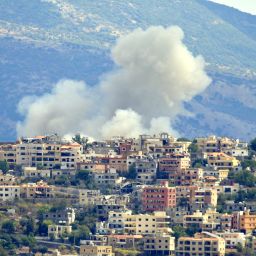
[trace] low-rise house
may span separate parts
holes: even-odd
[[[100,245],[95,245],[92,243],[93,244],[85,245],[81,245],[80,248],[80,256],[114,256],[115,254],[113,253],[112,246]]]
[[[64,236],[65,237],[67,237],[72,231],[72,226],[70,225],[49,225],[48,228],[48,237],[49,239],[53,237],[54,239],[58,239]]]
[[[42,170],[37,169],[37,167],[23,167],[23,176],[26,178],[50,178],[51,176],[51,170],[42,169]]]
[[[107,236],[107,244],[113,247],[114,248],[118,248],[133,249],[138,250],[142,249],[142,243],[143,237],[142,235],[138,235],[118,234],[111,234]]]
[[[93,205],[97,204],[100,200],[101,199],[101,195],[100,190],[91,190],[81,189],[79,192],[79,204],[82,205]]]

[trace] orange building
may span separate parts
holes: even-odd
[[[254,230],[256,229],[256,214],[251,214],[249,210],[245,210],[240,216],[240,220],[239,224],[240,230],[246,233],[250,233]]]

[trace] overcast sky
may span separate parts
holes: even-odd
[[[256,0],[210,0],[214,2],[223,4],[234,7],[241,10],[242,11],[250,13],[256,15]]]

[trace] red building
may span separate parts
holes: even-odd
[[[142,196],[142,207],[144,211],[164,211],[170,208],[176,207],[176,191],[175,187],[170,187],[168,186],[168,182],[166,181],[159,185],[156,185],[148,186],[143,189]]]

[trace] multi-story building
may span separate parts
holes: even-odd
[[[168,227],[169,223],[169,216],[166,215],[166,212],[155,212],[152,214],[132,214],[130,210],[125,212],[109,212],[109,217],[108,219],[109,227],[124,233],[129,234],[141,234],[139,235],[162,233],[170,233],[171,229]]]
[[[72,208],[67,208],[63,210],[51,211],[48,212],[43,214],[43,218],[45,219],[49,219],[49,220],[53,221],[53,223],[61,225],[69,225],[73,223],[74,223],[75,219],[75,210]]]
[[[136,180],[145,184],[149,184],[153,182],[154,181],[156,177],[157,163],[152,159],[145,159],[141,160],[137,160],[135,163],[136,175]]]
[[[109,168],[115,169],[118,173],[124,173],[128,171],[127,166],[127,157],[112,157],[110,158],[109,159]]]
[[[239,217],[240,217],[239,222],[239,229],[243,232],[247,233],[251,233],[252,231],[256,229],[256,214],[254,213],[252,213],[248,210],[246,210],[242,212]]]
[[[5,161],[11,166],[16,164],[16,144],[11,143],[9,144],[4,144],[0,145],[0,161]]]
[[[188,169],[190,166],[190,155],[188,154],[171,154],[171,155],[163,157],[158,160],[159,162],[159,174],[161,177],[162,178],[167,178],[172,180],[175,181],[176,174],[180,171],[186,169]]]
[[[98,173],[94,172],[93,175],[94,180],[96,184],[101,185],[107,185],[114,186],[122,183],[123,179],[122,177],[119,177],[119,175],[116,171],[115,169],[109,169],[103,173]]]
[[[18,185],[0,185],[0,201],[12,201],[20,198],[20,186]]]
[[[203,180],[204,172],[205,171],[201,168],[189,168],[187,169],[182,169],[176,172],[175,176],[174,185],[183,186],[193,185]]]
[[[143,240],[144,242],[144,251],[146,254],[147,255],[175,255],[175,238],[167,234],[157,234],[153,235],[146,235]]]
[[[39,166],[41,167],[50,169],[55,168],[60,168],[61,164],[61,142],[60,138],[48,136],[37,136],[33,138],[22,138],[16,146],[16,154],[17,158],[16,160],[17,164],[24,166],[30,166],[35,167]]]
[[[82,205],[95,205],[100,200],[101,196],[100,190],[90,190],[82,189],[80,190],[79,191],[79,204]]]
[[[244,233],[234,232],[230,232],[225,231],[227,232],[220,232],[214,233],[225,240],[226,248],[227,249],[232,249],[237,246],[240,245],[244,247],[246,243],[246,237]]]
[[[207,161],[208,165],[213,167],[217,169],[223,169],[234,170],[239,167],[240,163],[240,161],[234,157],[233,157],[221,152],[220,152],[211,153],[207,154]]]
[[[24,198],[30,199],[37,198],[52,198],[55,196],[54,191],[54,186],[49,185],[45,182],[44,181],[40,181],[36,183],[30,183],[22,184],[20,187],[21,192],[21,197]]]
[[[190,203],[190,205],[191,209],[196,210],[203,210],[209,208],[216,208],[217,204],[218,195],[217,194],[217,190],[213,188],[209,189],[210,188],[200,188],[196,190],[191,190],[190,199],[189,197]]]
[[[62,145],[61,148],[61,169],[77,169],[77,165],[78,163],[83,161],[84,160],[83,149],[82,145],[81,145],[77,143],[69,143],[71,144]]]
[[[198,233],[193,237],[180,237],[177,244],[176,251],[176,256],[187,256],[191,255],[196,256],[224,256],[225,254],[225,240],[222,238],[218,236],[208,232],[201,232],[203,233]]]
[[[176,191],[175,187],[169,187],[168,185],[168,181],[166,181],[159,185],[153,185],[147,186],[143,188],[142,197],[142,209],[145,211],[164,211],[170,208],[172,208],[176,206]]]

